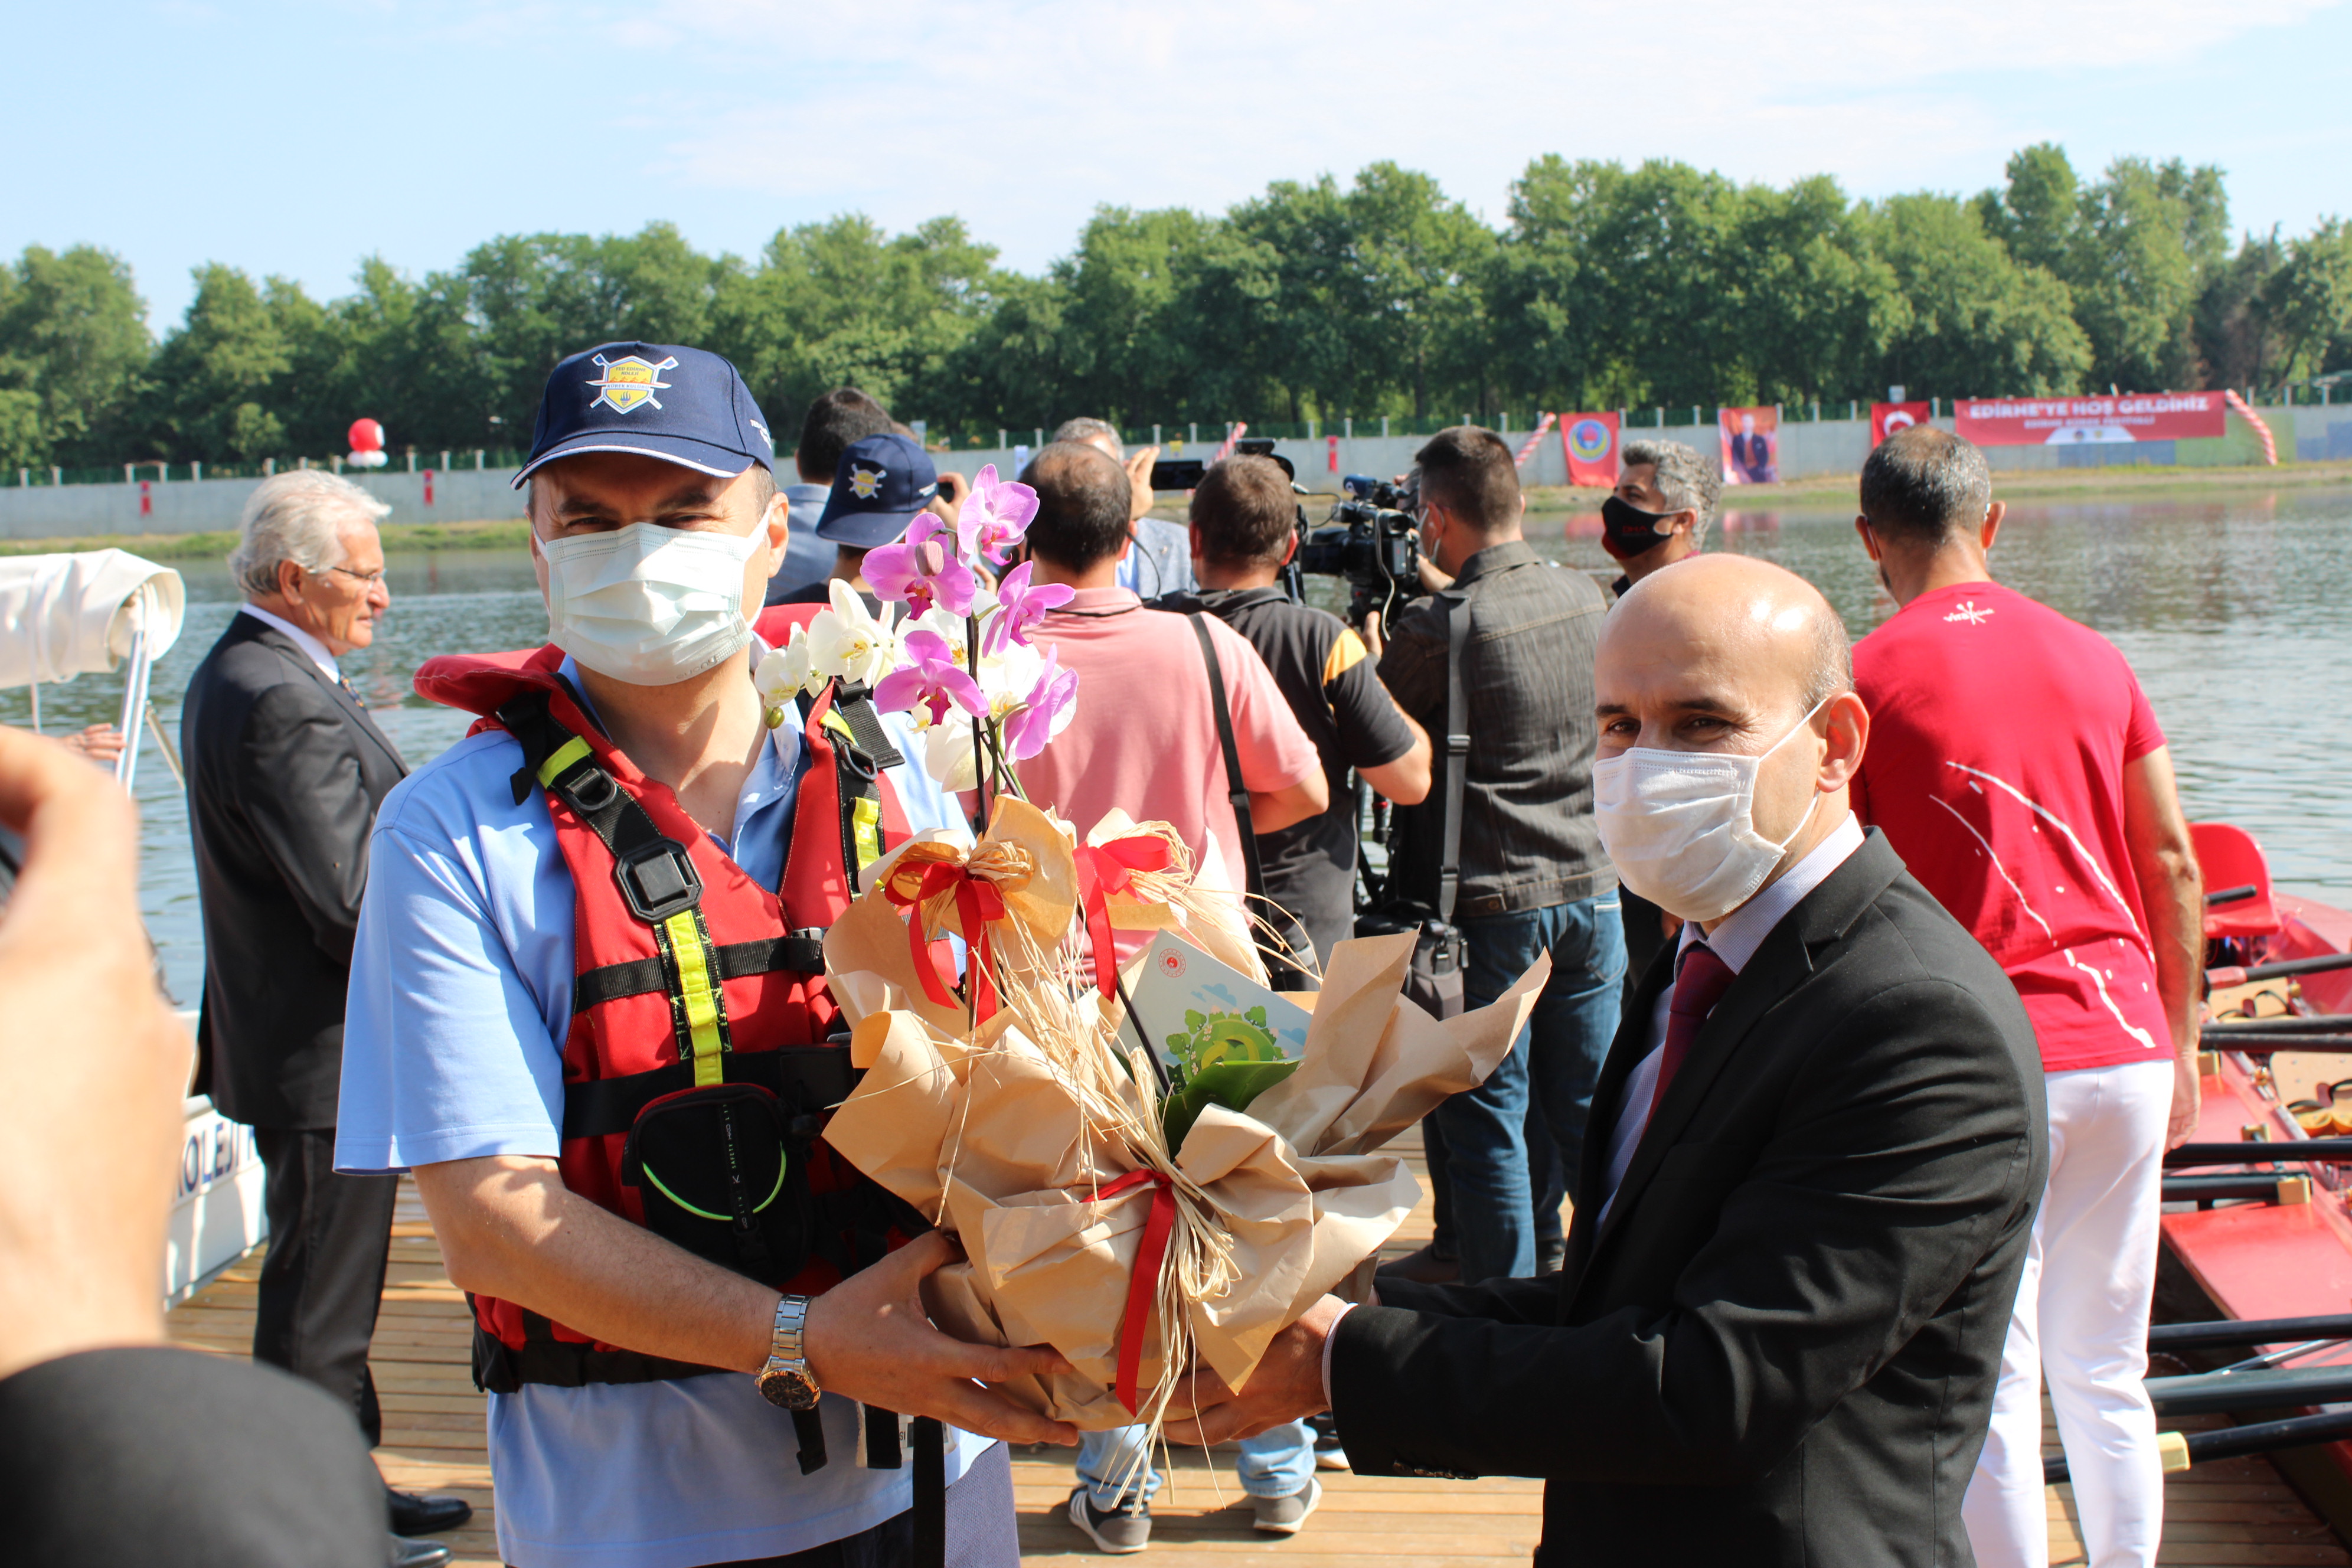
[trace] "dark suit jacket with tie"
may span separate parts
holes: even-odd
[[[194,672],[183,702],[181,739],[206,952],[202,1021],[208,1089],[224,1115],[259,1128],[328,1129],[335,1123],[348,972],[366,873],[368,839],[377,806],[406,771],[395,749],[356,700],[283,632],[240,611]]]
[[[1330,1373],[1339,1435],[1360,1473],[1537,1475],[1548,1479],[1540,1564],[1965,1564],[1971,1561],[1959,1506],[1984,1438],[2006,1329],[2047,1166],[2047,1134],[2036,1041],[2011,986],[1980,946],[1915,881],[1876,831],[1774,928],[1708,1016],[1644,1132],[1603,1225],[1577,1213],[1561,1277],[1454,1289],[1381,1281],[1381,1305],[1349,1312],[1337,1332]],[[1647,1024],[1673,970],[1671,952],[1653,963],[1602,1069],[1580,1190],[1604,1190],[1610,1115],[1649,1042]]]

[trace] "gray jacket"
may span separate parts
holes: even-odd
[[[1591,663],[1609,601],[1586,574],[1556,568],[1522,540],[1482,549],[1465,563],[1454,589],[1470,620],[1464,676],[1471,745],[1466,762],[1457,916],[1494,915],[1544,908],[1606,894],[1617,885],[1594,827],[1591,775],[1597,738]],[[1434,906],[1440,858],[1448,645],[1439,603],[1424,598],[1403,614],[1391,632],[1378,674],[1405,711],[1428,731],[1437,747],[1437,774],[1427,803],[1398,811],[1392,858],[1398,892]]]

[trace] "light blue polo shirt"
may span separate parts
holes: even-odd
[[[574,889],[542,791],[514,803],[510,780],[522,763],[520,744],[499,731],[466,739],[400,783],[378,814],[349,988],[336,1154],[338,1169],[371,1173],[488,1155],[556,1156],[562,1110],[561,1045],[568,1030],[574,965]],[[810,1476],[800,1473],[790,1414],[767,1404],[748,1376],[716,1374],[672,1382],[565,1388],[537,1384],[488,1399],[488,1426],[500,1554],[517,1568],[686,1568],[798,1552],[872,1527],[911,1506],[911,1473],[858,1468],[856,1405],[831,1394],[822,1404],[831,1463]],[[778,885],[807,748],[790,709],[747,777],[728,854],[755,880]],[[911,826],[970,833],[954,802],[927,776],[902,714],[882,721],[909,763],[890,772]],[[946,1464],[950,1483],[990,1440],[957,1433]]]

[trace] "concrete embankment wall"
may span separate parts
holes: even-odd
[[[0,540],[60,539],[121,534],[199,532],[233,530],[257,479],[176,479],[124,484],[0,486]],[[348,475],[393,508],[388,521],[405,524],[513,519],[523,516],[521,493],[509,489],[513,469],[458,469],[432,474],[428,506],[426,473],[394,472]],[[2217,466],[2253,464],[2263,460],[2257,434],[2234,414],[2221,438],[2084,447],[2002,447],[1986,448],[1992,468],[2002,470],[2137,465]],[[1423,437],[1342,437],[1334,447],[1328,438],[1276,442],[1309,489],[1335,489],[1345,473],[1392,476],[1406,471]],[[1792,420],[1780,427],[1780,470],[1785,479],[1858,472],[1871,447],[1867,420]],[[2352,407],[2263,408],[2258,412],[2273,434],[2281,463],[2352,458]],[[1547,432],[1522,474],[1530,486],[1558,486],[1568,482],[1558,429]],[[935,453],[939,465],[972,475],[990,463],[1010,478],[1016,450]],[[1657,437],[1712,449],[1717,438],[1714,426],[1668,426],[1661,430],[1638,426],[1625,432],[1628,441]],[[1209,458],[1216,445],[1202,440],[1170,456]],[[1520,431],[1506,435],[1515,447],[1526,437]]]

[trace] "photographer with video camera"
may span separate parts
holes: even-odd
[[[1555,568],[1522,537],[1523,497],[1511,449],[1491,430],[1462,426],[1442,431],[1415,454],[1422,553],[1451,584],[1398,615],[1377,673],[1404,711],[1433,735],[1463,737],[1440,753],[1440,784],[1424,805],[1398,810],[1388,889],[1458,929],[1465,950],[1465,1004],[1475,1008],[1495,999],[1542,953],[1549,952],[1553,972],[1519,1044],[1481,1087],[1452,1098],[1425,1122],[1434,1188],[1447,1193],[1463,1283],[1538,1273],[1539,1230],[1549,1242],[1558,1225],[1540,1226],[1536,1206],[1553,1176],[1553,1149],[1529,1146],[1528,1123],[1548,1128],[1566,1182],[1574,1183],[1597,1073],[1618,1023],[1624,950],[1616,884],[1593,823],[1591,773],[1596,743],[1591,668],[1608,600],[1585,574]],[[1443,1281],[1454,1274],[1434,1247],[1406,1261],[1413,1277]],[[1458,730],[1447,723],[1450,704],[1463,715]]]
[[[1276,910],[1261,910],[1293,952],[1326,963],[1334,944],[1353,933],[1357,850],[1357,797],[1348,777],[1351,769],[1382,796],[1402,805],[1416,804],[1430,792],[1432,747],[1428,736],[1381,687],[1361,637],[1336,616],[1296,601],[1280,582],[1299,550],[1298,514],[1289,475],[1270,457],[1243,454],[1209,466],[1192,496],[1189,559],[1200,590],[1157,599],[1153,607],[1216,616],[1255,647],[1320,757],[1330,795],[1326,810],[1289,827],[1255,835],[1265,897]],[[1277,988],[1310,988],[1313,981],[1300,971],[1272,963]]]

